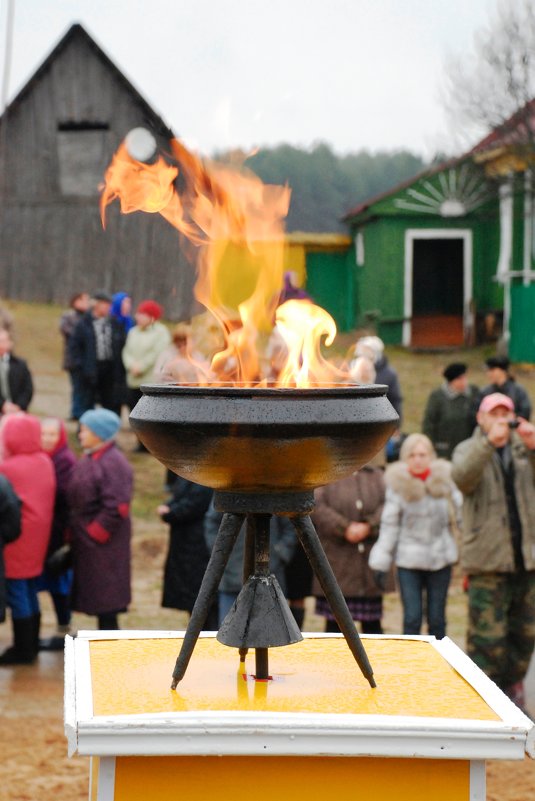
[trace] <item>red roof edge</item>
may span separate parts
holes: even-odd
[[[510,144],[523,144],[526,140],[526,136],[535,135],[535,98],[526,103],[523,107],[519,109],[509,118],[497,126],[470,150],[469,154],[479,153],[492,148]]]

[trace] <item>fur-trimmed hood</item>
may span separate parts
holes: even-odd
[[[402,496],[405,501],[412,502],[421,500],[427,493],[436,498],[451,496],[453,488],[451,477],[451,463],[443,459],[438,459],[431,462],[429,477],[424,481],[412,475],[409,471],[408,466],[405,462],[399,461],[391,464],[385,471],[385,482],[387,487]]]

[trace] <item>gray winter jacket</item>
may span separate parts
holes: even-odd
[[[388,571],[394,561],[397,566],[403,568],[436,571],[457,561],[458,551],[452,529],[452,515],[459,526],[461,515],[462,497],[450,479],[451,465],[444,460],[436,460],[431,463],[430,476],[424,481],[411,475],[405,462],[396,462],[389,466],[385,472],[386,500],[381,519],[379,537],[370,554],[369,565],[373,570]]]
[[[452,478],[464,495],[463,515],[464,521],[461,554],[461,566],[467,574],[476,574],[494,572],[514,572],[515,568],[512,540],[508,517],[503,474],[495,448],[478,427],[471,438],[458,445],[453,454]],[[527,450],[519,436],[513,433],[511,440],[512,455],[515,475],[515,493],[522,529],[522,551],[526,570],[535,570],[535,452]]]

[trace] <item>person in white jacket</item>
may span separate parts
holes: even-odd
[[[138,305],[135,315],[136,325],[129,330],[122,353],[122,359],[126,372],[127,394],[127,404],[131,411],[142,395],[140,387],[144,383],[152,383],[155,365],[161,353],[169,346],[171,339],[168,329],[159,321],[163,311],[161,306],[155,300],[144,300]],[[139,443],[138,451],[145,451],[144,447]]]
[[[376,573],[376,582],[381,585],[394,560],[396,565],[403,609],[403,634],[420,634],[425,604],[429,634],[441,639],[446,633],[446,603],[452,567],[459,556],[454,534],[460,525],[462,496],[451,479],[451,464],[445,460],[437,459],[431,441],[424,434],[412,434],[404,441],[400,453],[400,461],[390,465],[385,472],[386,498],[380,524],[379,537],[370,554],[369,565]]]

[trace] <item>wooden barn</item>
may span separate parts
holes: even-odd
[[[115,203],[108,210],[107,230],[103,230],[99,213],[99,188],[106,168],[119,143],[132,128],[143,125],[159,136],[166,131],[161,119],[80,24],[73,25],[0,117],[0,295],[6,298],[65,303],[74,292],[102,287],[110,291],[128,291],[136,301],[149,296],[163,303],[167,316],[175,320],[190,316],[194,270],[186,259],[187,249],[179,247],[179,234],[158,215],[121,215]]]

